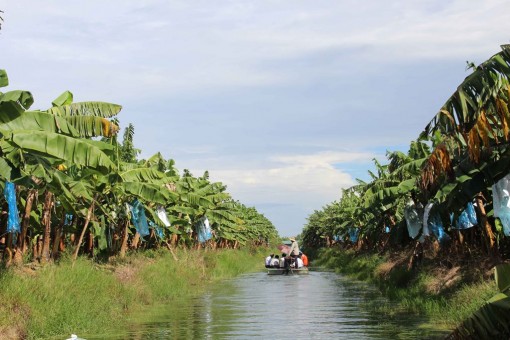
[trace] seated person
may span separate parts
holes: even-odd
[[[286,266],[286,259],[285,261],[286,254],[284,253],[283,252],[280,259],[280,263],[279,267],[281,268],[285,268]]]
[[[271,266],[271,262],[274,256],[274,254],[271,254],[265,258],[265,266],[266,268],[270,268]]]
[[[276,268],[278,268],[280,265],[279,255],[275,255],[275,256],[271,261],[271,267]]]
[[[308,257],[306,255],[301,252],[300,251],[300,256],[299,256],[302,260],[303,261],[303,265],[307,267],[309,263],[308,261]]]
[[[296,266],[297,264],[296,268],[298,268],[296,269],[303,268],[304,265],[302,259],[299,257],[297,257],[296,260]]]

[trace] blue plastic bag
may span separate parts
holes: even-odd
[[[359,235],[359,228],[357,228],[351,227],[353,228],[349,228],[349,238],[352,243],[356,243],[358,239]]]
[[[422,215],[421,217],[418,211],[414,205],[409,203],[404,209],[404,215],[406,222],[407,227],[409,236],[414,239],[418,236],[423,226]]]
[[[149,229],[148,224],[143,205],[136,199],[135,199],[130,207],[131,212],[131,216],[133,224],[140,235],[142,237],[149,235]]]
[[[7,229],[7,233],[19,233],[21,228],[20,225],[20,220],[16,202],[16,192],[14,183],[10,182],[6,182],[4,190],[4,196],[8,204],[8,212]]]
[[[438,212],[436,211],[432,211],[433,203],[428,203],[425,209],[424,216],[423,226],[424,230],[423,234],[428,237],[429,229],[438,240],[441,246],[444,246],[447,242],[451,240],[450,236],[444,230],[442,221]]]
[[[459,230],[466,229],[470,228],[477,224],[477,219],[473,204],[469,201],[466,207],[461,213],[457,219],[457,220],[454,225],[452,220],[452,227]],[[454,217],[453,214],[452,217]]]
[[[499,181],[493,185],[492,189],[493,193],[493,202],[494,216],[499,218],[502,224],[503,228],[503,232],[506,236],[510,236],[510,175],[507,175]]]
[[[198,236],[198,240],[201,244],[212,238],[212,231],[210,227],[208,219],[204,215],[204,217],[200,219],[196,225],[196,231]]]

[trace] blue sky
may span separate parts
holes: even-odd
[[[35,98],[34,108],[46,109],[63,90],[72,90],[76,101],[99,100],[121,104],[123,109],[119,117],[122,126],[135,125],[135,146],[143,150],[141,157],[148,157],[159,151],[167,158],[174,158],[178,169],[188,169],[196,176],[208,169],[212,180],[223,182],[235,199],[255,207],[273,222],[283,237],[300,233],[309,214],[340,197],[341,189],[351,186],[356,178],[366,179],[373,158],[384,159],[386,150],[405,150],[467,75],[465,61],[482,62],[500,51],[500,45],[510,43],[510,2],[502,0],[420,1],[390,0],[340,1],[254,1],[109,1],[18,0],[0,2],[4,20],[0,34],[0,68],[7,70],[10,80],[9,90],[19,89],[30,90]]]

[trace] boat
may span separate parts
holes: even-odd
[[[268,275],[305,275],[309,273],[309,269],[307,267],[303,267],[298,269],[290,268],[287,269],[283,268],[267,268],[267,271]]]

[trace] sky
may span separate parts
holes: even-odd
[[[0,69],[7,70],[10,84],[5,90],[30,90],[35,98],[34,109],[47,109],[58,95],[67,89],[73,93],[75,101],[104,101],[123,105],[119,117],[121,128],[133,123],[135,130],[134,145],[142,151],[140,157],[147,158],[160,151],[166,159],[174,159],[179,170],[188,169],[197,177],[208,169],[212,181],[222,181],[234,199],[255,208],[273,222],[281,236],[294,236],[301,232],[310,214],[341,197],[341,189],[351,187],[357,178],[367,180],[374,158],[384,162],[386,151],[405,151],[467,75],[466,61],[481,63],[500,51],[500,45],[510,43],[510,2],[506,0],[363,0],[310,1],[296,0],[196,0],[176,1],[86,0],[13,0],[0,2],[3,20],[0,35]]]

